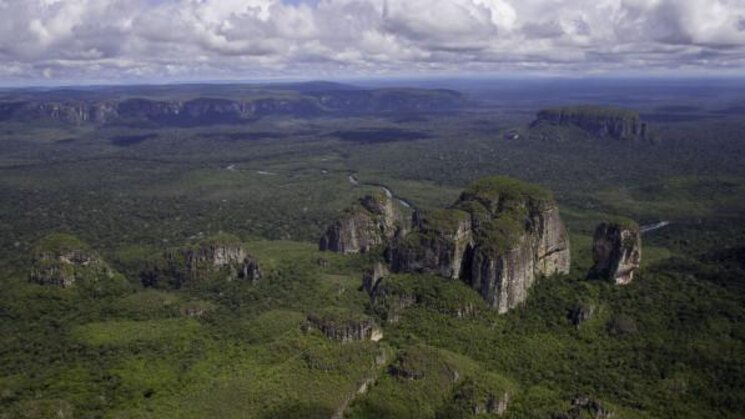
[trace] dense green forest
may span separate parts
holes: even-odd
[[[616,417],[737,418],[745,414],[745,146],[743,116],[662,101],[639,110],[655,129],[655,141],[627,142],[561,135],[553,139],[531,137],[528,126],[539,103],[519,103],[507,111],[501,107],[466,108],[445,114],[294,117],[269,117],[243,124],[184,127],[2,123],[0,133],[0,418],[84,417],[146,418],[258,417],[445,418],[474,417],[484,412],[473,410],[495,394],[509,394],[505,417]],[[451,205],[466,185],[483,176],[506,175],[543,185],[554,193],[571,236],[572,273],[538,280],[524,304],[502,316],[487,307],[476,292],[460,282],[423,274],[393,275],[393,281],[416,297],[416,303],[401,312],[398,321],[390,322],[361,287],[363,272],[383,256],[382,249],[363,255],[342,255],[317,251],[317,241],[329,223],[357,198],[385,186],[419,210]],[[199,282],[143,284],[143,275],[170,249],[187,247],[219,234],[234,234],[262,267],[259,281],[226,280],[218,274]],[[642,268],[628,287],[585,278],[591,266],[592,231],[599,222],[620,215],[644,225],[668,220],[668,226],[644,234]],[[112,273],[74,287],[45,286],[28,281],[34,255],[52,232],[76,236]],[[340,343],[307,326],[309,314],[326,312],[373,321],[382,328],[383,340]],[[572,314],[585,307],[594,314],[582,323]],[[457,310],[466,302],[474,308],[464,315]],[[511,129],[521,134],[517,140],[504,136]]]

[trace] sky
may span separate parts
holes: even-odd
[[[0,85],[256,80],[261,79],[320,79],[499,75],[575,76],[610,75],[745,75],[745,0],[0,0]]]

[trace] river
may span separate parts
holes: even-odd
[[[640,231],[642,234],[652,232],[668,226],[672,223],[669,221],[661,221],[656,223],[642,226],[640,227]]]
[[[408,200],[395,194],[388,186],[380,184],[374,183],[369,183],[361,182],[355,174],[351,174],[348,178],[350,183],[355,186],[365,186],[378,187],[382,189],[387,196],[391,199],[395,199],[402,205],[407,208],[414,209],[413,204]]]

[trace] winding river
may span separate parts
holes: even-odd
[[[361,182],[356,174],[350,174],[348,178],[350,183],[355,186],[365,186],[376,187],[381,188],[384,192],[389,198],[397,200],[400,204],[407,208],[415,209],[414,205],[408,200],[395,194],[388,186],[382,184]]]
[[[357,174],[351,174],[347,177],[350,183],[355,186],[368,186],[381,188],[388,197],[397,201],[406,208],[415,209],[414,205],[409,200],[397,195],[387,186],[382,184],[361,182],[357,176]],[[664,220],[653,224],[644,225],[640,227],[640,232],[643,234],[649,233],[666,227],[672,224],[670,221]]]
[[[672,223],[669,221],[661,221],[656,223],[642,226],[640,228],[640,232],[643,234],[655,231],[668,226]]]

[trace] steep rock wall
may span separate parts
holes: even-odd
[[[141,280],[144,285],[151,286],[164,282],[179,286],[187,282],[212,278],[219,278],[227,280],[246,280],[252,282],[258,281],[262,276],[261,270],[257,260],[248,253],[241,242],[236,238],[227,234],[210,238],[191,246],[169,250],[164,253],[162,258],[151,268],[141,273]]]
[[[74,286],[82,281],[90,283],[113,277],[114,272],[102,259],[85,244],[73,236],[62,234],[52,234],[41,240],[37,245],[32,256],[32,264],[28,279],[32,282],[42,285],[53,285],[65,288]]]
[[[619,285],[626,285],[633,281],[635,271],[640,267],[641,259],[641,235],[638,225],[630,222],[622,223],[605,222],[598,225],[595,231],[592,250],[594,263],[588,276],[592,278],[612,280]]]
[[[490,306],[503,313],[517,306],[527,298],[528,291],[538,276],[548,276],[568,273],[570,268],[570,250],[569,237],[553,197],[542,188],[503,177],[492,177],[478,181],[465,190],[458,201],[450,209],[424,214],[415,213],[412,232],[391,242],[389,253],[392,270],[396,272],[427,272],[454,279],[460,279],[472,286]]]
[[[532,124],[533,128],[548,125],[580,128],[593,136],[603,138],[607,137],[619,140],[643,140],[649,138],[649,134],[647,124],[641,121],[640,115],[633,111],[618,108],[594,106],[572,106],[543,110],[538,113],[536,119]]]
[[[326,231],[319,241],[319,250],[348,254],[369,252],[374,247],[381,246],[393,237],[403,229],[401,218],[392,200],[383,193],[369,195],[363,198],[355,205],[345,210],[339,218],[329,225]]]

